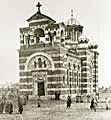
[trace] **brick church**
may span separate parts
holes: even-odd
[[[28,27],[20,28],[20,38],[19,61],[19,76],[20,90],[21,94],[26,95],[34,95],[48,97],[52,97],[56,94],[58,93],[60,94],[60,98],[64,98],[68,95],[74,96],[79,95],[84,95],[96,93],[98,92],[98,58],[97,45],[92,44],[94,45],[89,44],[89,40],[86,38],[82,37],[83,27],[84,26],[82,26],[76,22],[73,21],[76,19],[71,18],[71,20],[68,25],[63,22],[62,23],[58,23],[53,19],[48,16],[41,13],[41,5],[38,1],[37,8],[38,8],[37,12],[28,19],[27,18],[28,25],[29,23]]]

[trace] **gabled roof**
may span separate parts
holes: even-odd
[[[46,21],[54,22],[55,24],[56,21],[49,17],[41,13],[40,8],[42,6],[39,1],[38,4],[36,6],[38,9],[39,10],[26,21],[30,22],[33,21],[37,21],[41,22],[45,20]]]
[[[56,21],[49,17],[45,15],[40,12],[38,12],[33,15],[28,19],[26,20],[29,22],[33,20],[46,19],[53,22],[57,22]]]

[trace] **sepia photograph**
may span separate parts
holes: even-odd
[[[111,51],[111,1],[109,0],[83,0],[21,0],[2,0],[0,6],[0,120],[111,120]]]

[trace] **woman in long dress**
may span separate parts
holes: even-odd
[[[105,100],[106,110],[110,109],[109,108],[109,102],[108,98],[105,98]]]
[[[9,101],[7,99],[5,106],[5,113],[9,113]]]
[[[0,103],[0,113],[3,113],[4,108],[4,104],[2,100]]]

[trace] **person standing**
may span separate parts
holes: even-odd
[[[38,107],[40,107],[40,104],[41,100],[39,95],[38,100]]]
[[[7,100],[5,106],[5,113],[9,113],[9,100]]]
[[[67,108],[70,108],[71,104],[71,98],[72,97],[68,96],[67,101]]]
[[[0,103],[0,113],[3,113],[4,107],[3,99]]]
[[[87,95],[87,102],[90,103],[90,95]]]
[[[107,98],[105,98],[105,102],[106,110],[110,109],[109,108],[109,99]]]
[[[13,105],[11,100],[9,103],[9,114],[12,114],[13,110]]]
[[[96,107],[94,98],[92,98],[90,106],[91,111],[93,109],[96,113]]]
[[[23,106],[22,102],[19,101],[18,104],[18,111],[21,115],[23,111]]]

